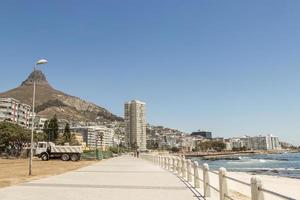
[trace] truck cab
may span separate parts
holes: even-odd
[[[35,152],[35,155],[43,160],[49,160],[51,148],[49,143],[47,142],[38,142]]]
[[[43,152],[47,152],[47,148],[48,146],[47,142],[38,142],[36,150],[36,155],[38,156],[42,154]]]

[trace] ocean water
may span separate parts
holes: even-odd
[[[281,154],[263,154],[259,155],[239,156],[233,156],[225,159],[215,160],[204,160],[200,158],[190,158],[196,161],[201,165],[205,163],[209,165],[211,170],[217,170],[221,167],[225,167],[228,171],[245,172],[249,172],[257,174],[263,174],[288,177],[296,178],[300,178],[300,153],[285,153]]]

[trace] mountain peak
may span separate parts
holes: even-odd
[[[23,81],[21,85],[32,85],[35,79],[37,85],[49,85],[48,81],[47,81],[46,77],[42,71],[40,70],[34,70],[28,77],[25,81]]]
[[[123,119],[113,114],[104,108],[88,102],[81,99],[64,93],[51,87],[47,80],[45,74],[40,70],[36,70],[30,74],[27,79],[23,82],[21,86],[10,90],[3,93],[0,93],[0,97],[9,97],[14,98],[25,104],[31,105],[32,101],[32,94],[33,90],[32,85],[35,80],[37,84],[36,100],[35,104],[38,115],[49,119],[53,117],[55,113],[60,120],[66,120],[70,122],[82,123],[87,122],[99,122],[101,123],[106,122],[119,121],[123,121]]]

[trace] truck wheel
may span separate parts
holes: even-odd
[[[70,158],[68,154],[64,154],[61,156],[61,160],[66,161],[68,161]]]
[[[48,161],[49,159],[49,158],[48,154],[45,153],[41,155],[41,160],[44,161]]]
[[[70,158],[71,158],[72,162],[73,160],[74,162],[79,160],[79,156],[76,154],[72,154]]]

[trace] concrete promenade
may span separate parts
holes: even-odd
[[[10,187],[0,189],[0,200],[61,200],[119,200],[121,199],[128,200],[194,200],[199,199],[181,180],[171,173],[145,160],[134,158],[130,156],[123,156],[121,157],[105,160],[94,165],[60,175],[46,178]]]

